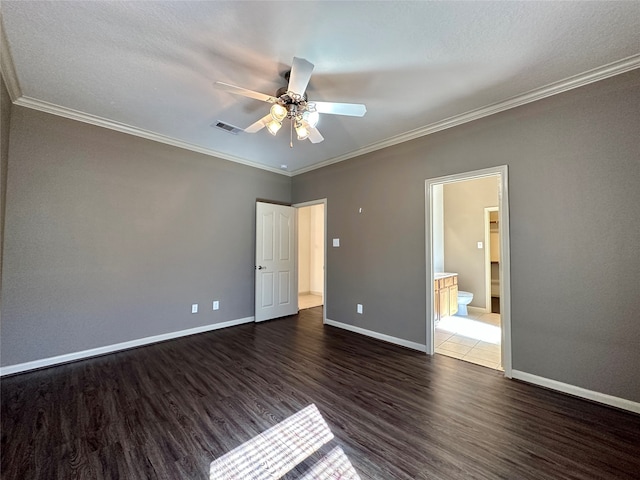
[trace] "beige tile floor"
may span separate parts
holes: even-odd
[[[436,353],[441,354],[498,370],[503,370],[501,364],[501,346],[500,315],[491,313],[470,313],[466,316],[452,316],[441,319],[436,326],[434,340]]]
[[[300,310],[314,307],[318,306],[323,305],[323,297],[319,295],[307,294],[299,295],[298,302],[298,307]]]

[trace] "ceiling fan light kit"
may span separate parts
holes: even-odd
[[[275,136],[282,126],[282,123],[277,121],[278,120],[271,120],[266,124],[267,130],[268,128],[269,133]]]
[[[298,140],[304,140],[308,138],[310,134],[310,129],[307,123],[303,121],[296,121],[295,126],[295,128],[297,135]]]
[[[319,121],[319,114],[315,109],[315,104],[314,106],[314,110],[307,110],[307,111],[303,113],[303,120],[307,122],[308,125],[312,128],[316,128],[317,125]]]
[[[295,127],[298,140],[304,140],[309,137],[311,128],[315,128],[319,120],[319,115],[315,108],[315,104],[311,102],[307,102],[305,98],[292,92],[288,91],[281,94],[277,99],[277,103],[274,103],[270,110],[271,119],[267,118],[265,125],[270,133],[275,136],[280,129],[284,119],[289,119]]]
[[[288,112],[287,112],[286,108],[279,103],[275,103],[271,108],[270,113],[274,120],[281,122],[286,117]]]
[[[275,136],[282,126],[282,122],[286,119],[291,120],[291,130],[295,128],[298,140],[304,140],[308,139],[313,143],[323,142],[324,138],[316,128],[319,122],[320,113],[363,117],[366,112],[366,105],[329,102],[309,102],[305,92],[313,71],[314,65],[304,59],[294,57],[291,70],[284,75],[288,82],[288,87],[282,87],[277,91],[275,97],[217,81],[215,86],[229,92],[273,104],[270,113],[245,129],[245,133],[255,133],[265,127],[269,133]],[[293,143],[289,144],[293,149]]]

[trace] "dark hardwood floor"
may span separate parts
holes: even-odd
[[[401,479],[589,479],[640,478],[640,416],[503,378],[499,372],[443,356],[429,356],[322,324],[321,307],[302,311],[299,315],[260,324],[248,324],[1,379],[1,471],[3,479],[206,479],[211,461],[314,402],[336,436],[326,449],[340,445],[362,478]],[[317,459],[313,457],[286,478],[293,478]]]

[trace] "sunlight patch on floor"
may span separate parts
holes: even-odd
[[[312,404],[210,463],[210,480],[235,480],[239,479],[268,480],[279,479],[334,438],[333,434],[315,405]],[[353,480],[361,480],[344,452],[339,446],[335,446],[332,450],[315,463],[300,480],[328,480],[332,479]]]
[[[465,337],[473,338],[487,343],[500,344],[501,340],[501,331],[500,327],[492,325],[479,321],[467,318],[453,316],[442,318],[437,325],[437,329],[452,333],[463,333]]]

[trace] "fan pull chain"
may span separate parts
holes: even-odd
[[[293,120],[291,120],[290,125],[290,148],[293,149]]]

